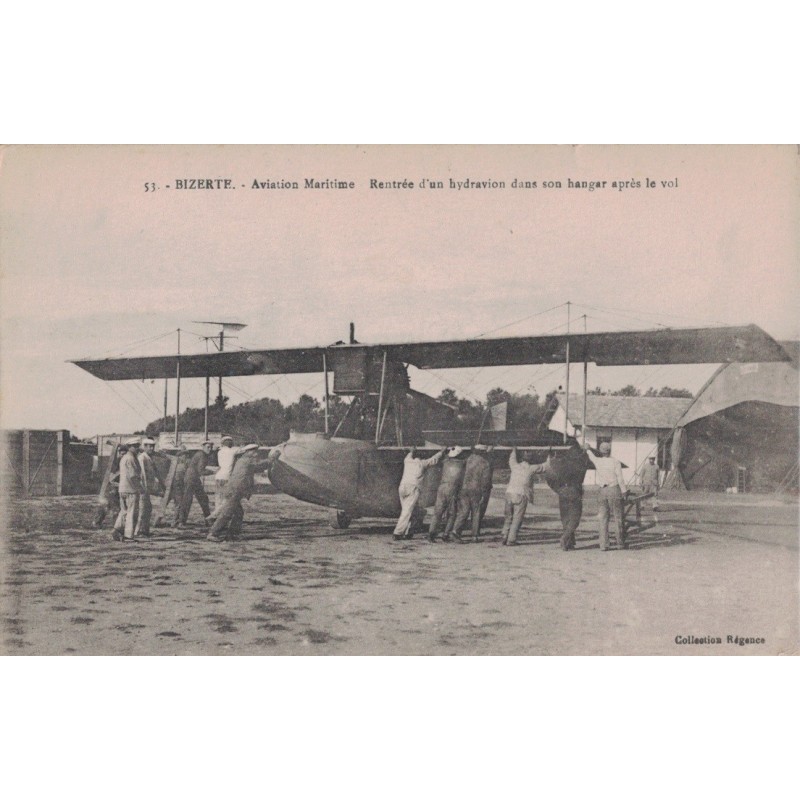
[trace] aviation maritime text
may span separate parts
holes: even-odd
[[[467,177],[460,181],[449,177],[447,181],[424,178],[417,179],[384,179],[370,178],[366,186],[371,190],[448,189],[458,191],[517,189],[582,189],[591,192],[608,188],[620,191],[641,188],[643,182],[639,179],[621,180],[574,180],[570,178],[563,180],[531,180],[515,178],[509,181],[490,178],[478,180]],[[331,190],[353,190],[362,187],[354,180],[308,177],[301,181],[288,179],[255,178],[249,183],[237,183],[231,178],[195,178],[183,177],[174,179],[173,183],[160,185],[154,181],[144,182],[144,191],[149,192],[162,188],[180,190],[230,190],[238,188],[248,188],[258,190],[298,190],[302,189]],[[675,180],[660,182],[665,187],[675,188],[679,183]],[[648,188],[656,187],[656,182],[646,178],[645,183]]]
[[[417,180],[403,179],[385,179],[369,178],[368,189],[377,190],[448,189],[457,191],[503,189],[584,189],[590,192],[600,189],[610,188],[619,191],[642,188],[642,181],[634,178],[629,180],[574,180],[570,178],[563,180],[531,180],[515,178],[510,181],[489,178],[477,180],[467,177],[462,180],[450,178],[446,181],[423,178]],[[347,181],[331,178],[322,180],[314,178],[306,178],[302,181],[269,178],[265,180],[253,179],[250,189],[272,190],[291,189],[352,189],[359,188],[355,181]],[[652,188],[657,184],[646,178],[647,187]],[[674,182],[661,182],[671,186]]]

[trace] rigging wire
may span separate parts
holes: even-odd
[[[468,389],[472,382],[468,382],[466,386],[462,386],[441,376],[438,370],[428,368],[422,372],[433,375],[451,388],[455,389],[462,393],[466,399],[471,399],[476,402],[483,404],[486,402],[480,399],[475,393]],[[499,380],[509,372],[525,365],[512,365],[499,375],[495,377],[495,380]],[[557,364],[552,371],[545,376],[539,378],[538,380],[542,380],[551,374],[553,374],[563,368],[563,364]],[[550,333],[568,325],[564,322],[547,330],[545,333]]]
[[[290,379],[289,381],[288,375],[284,375],[282,376],[293,390],[295,392],[299,395],[300,393],[297,389],[296,387]]]
[[[554,366],[550,365],[538,365],[538,367],[550,366],[544,374],[529,376],[524,379],[523,384],[519,384],[511,393],[518,394],[524,389],[529,390],[535,388],[535,384],[540,384],[546,381],[551,377],[564,369],[564,364],[559,364]],[[541,396],[537,389],[536,394]]]
[[[108,387],[112,392],[134,412],[139,419],[145,421],[148,425],[151,420],[146,420],[140,409],[135,408],[124,396],[113,387],[112,383],[108,381],[103,381],[104,385]]]
[[[617,330],[618,333],[624,333],[628,331],[639,331],[642,327],[639,323],[646,321],[638,319],[638,323],[627,322],[621,322],[619,319],[620,314],[610,314],[603,311],[598,311],[600,317],[593,314],[584,314],[587,320],[591,320],[597,323],[600,328],[600,332],[604,332],[603,327],[607,328],[609,324],[613,325]],[[647,329],[654,331],[659,329],[653,327]],[[587,335],[591,337],[592,333],[587,331]],[[602,318],[607,316],[607,320]]]
[[[566,303],[562,303],[546,310],[532,314],[504,325],[479,334],[471,338],[471,340],[479,339],[491,333],[511,327],[519,323],[542,315],[558,309],[566,305]]]
[[[668,328],[671,327],[657,321],[646,319],[629,314],[624,313],[620,311],[616,311],[612,313],[605,311],[601,308],[580,304],[574,304],[582,308],[590,309],[606,315],[612,317],[616,315],[621,317],[650,325],[655,325],[662,328]]]
[[[218,340],[218,335],[213,335],[201,334],[191,330],[183,328],[181,328],[181,333],[186,333],[195,337],[201,340],[206,340],[207,343],[210,340]],[[228,341],[226,338],[226,345]]]
[[[157,414],[161,417],[163,416],[163,411],[153,399],[151,395],[142,387],[138,381],[134,381],[132,384],[139,392],[145,399],[148,402],[155,408]]]
[[[248,401],[256,399],[255,397],[235,383],[229,378],[223,378],[223,389],[229,389],[246,398]]]
[[[240,398],[244,398],[244,402],[251,402],[254,398],[243,391],[229,381],[223,379],[223,389],[231,394],[237,394]]]
[[[301,392],[288,378],[287,374],[279,374],[275,377],[267,376],[267,383],[261,387],[254,390],[255,394],[251,395],[252,399],[257,399],[258,395],[280,382],[282,379],[286,381],[294,392],[299,395],[308,391],[319,379],[315,378],[313,382],[305,392]],[[251,352],[253,348],[247,348],[241,345],[232,344],[230,348],[246,352]]]
[[[500,380],[505,375],[509,372],[525,365],[511,365],[509,368],[496,377],[496,380]],[[479,368],[467,385],[468,387],[473,385],[482,370],[486,369],[486,365]],[[550,329],[542,334],[532,334],[535,335],[544,335],[566,325],[568,323],[562,323],[554,328]],[[546,313],[545,311],[540,313]]]
[[[133,342],[126,346],[122,351],[117,351],[115,347],[104,352],[104,354],[114,353],[118,355],[122,355],[130,351],[139,345],[152,342],[174,335],[176,331],[172,330],[165,333],[155,336]]]
[[[494,380],[500,380],[510,372],[526,365],[512,365],[494,378]],[[547,330],[540,334],[534,334],[537,335],[545,335],[566,327],[569,324],[565,322]],[[472,386],[475,382],[479,373],[487,367],[480,367],[471,380],[467,383],[467,387]]]
[[[663,312],[659,312],[659,316],[665,318],[672,318],[686,320],[692,322],[695,326],[697,323],[696,319],[697,318]],[[579,305],[584,308],[590,308],[599,311],[624,312],[628,310],[615,307],[600,307],[590,306],[585,304],[575,303],[574,305]],[[714,325],[725,326],[729,324],[725,322],[715,321],[709,325]],[[659,325],[661,324],[655,319],[655,324]],[[656,317],[656,314],[650,314],[651,317]],[[642,312],[647,316],[647,312]],[[671,327],[666,325],[663,327]]]
[[[483,401],[479,399],[476,395],[470,392],[466,389],[446,378],[441,375],[439,370],[429,368],[422,371],[426,375],[428,374],[436,378],[450,388],[455,389],[462,393],[464,395],[464,399],[471,399],[475,402],[483,404]]]

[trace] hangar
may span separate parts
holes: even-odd
[[[798,361],[800,342],[780,342],[792,361],[769,363],[730,363],[721,365],[698,393],[677,423],[671,446],[671,459],[675,468],[667,477],[667,487],[715,491],[758,492],[796,492],[798,485],[798,407],[800,403],[800,384],[798,380]]]
[[[791,361],[764,363],[728,363],[720,365],[693,399],[588,395],[586,409],[587,441],[594,445],[604,441],[610,442],[613,455],[625,464],[623,475],[629,484],[638,482],[638,472],[649,456],[655,456],[663,474],[665,488],[744,493],[797,492],[798,485],[800,381],[798,377],[800,342],[780,342]],[[583,397],[570,394],[566,431],[571,435],[579,434],[583,411]],[[564,430],[565,394],[557,394],[558,407],[548,427],[558,431]],[[594,473],[589,470],[584,483],[594,484]]]

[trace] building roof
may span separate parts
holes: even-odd
[[[587,395],[586,425],[592,427],[672,429],[693,402],[691,398],[644,397]],[[569,394],[569,421],[573,426],[582,424],[583,412],[583,396],[576,394]],[[563,407],[565,400],[565,393],[558,393],[557,400]]]

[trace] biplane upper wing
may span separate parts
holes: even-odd
[[[323,356],[327,348],[299,348],[291,349],[235,351],[194,355],[115,358],[92,360],[76,360],[72,362],[103,380],[138,380],[176,377],[178,364],[181,378],[245,376],[267,374],[315,373],[324,370]]]
[[[568,342],[570,361],[589,361],[601,366],[788,361],[789,357],[778,343],[756,325],[749,326],[588,333],[376,345],[359,344],[289,349],[234,351],[196,355],[140,357],[72,361],[102,380],[176,378],[178,361],[182,378],[240,376],[266,374],[312,373],[323,371],[326,355],[328,369],[335,369],[345,353],[372,352],[378,359],[385,353],[390,361],[407,363],[422,369],[433,369],[561,363],[566,359]]]
[[[421,369],[565,363],[568,341],[570,361],[589,361],[601,366],[615,366],[632,365],[786,361],[788,357],[782,347],[758,326],[749,326],[591,333],[425,343],[385,346],[389,358],[409,363]]]

